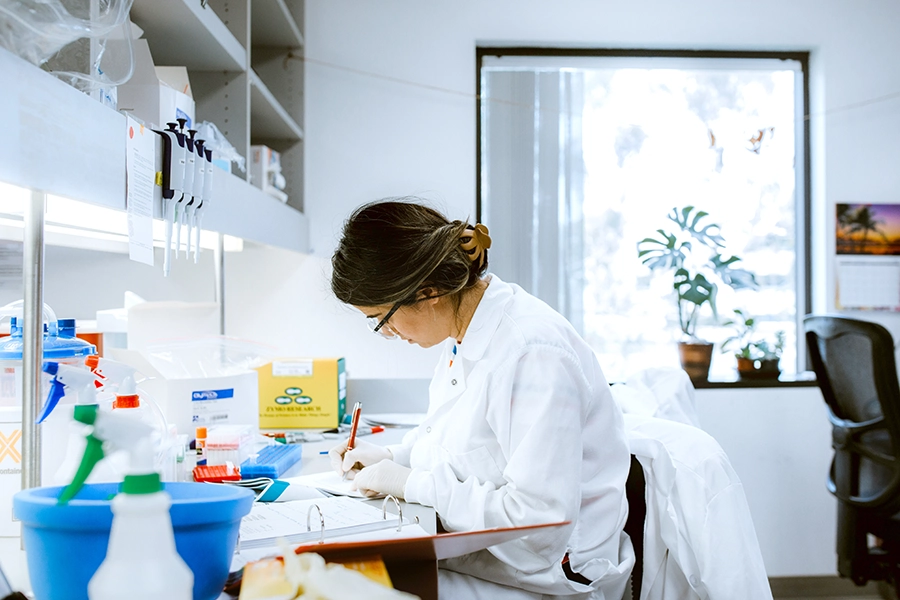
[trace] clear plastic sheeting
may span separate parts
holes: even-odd
[[[221,336],[210,336],[203,338],[176,340],[148,346],[144,354],[153,367],[157,369],[161,375],[168,379],[202,378],[228,376],[248,371],[267,363],[278,356],[278,350],[269,346],[251,341]]]
[[[205,140],[205,147],[213,151],[214,155],[214,159],[221,159],[235,163],[241,172],[246,172],[245,159],[235,148],[212,122],[204,121],[196,126],[197,133],[196,138]]]
[[[90,92],[102,89],[110,90],[129,79],[133,68],[132,43],[129,15],[133,0],[0,0],[0,45],[31,63],[44,68],[80,90]]]

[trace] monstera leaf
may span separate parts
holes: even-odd
[[[757,287],[757,283],[754,274],[744,269],[734,269],[731,265],[742,260],[735,255],[725,260],[721,254],[717,254],[711,258],[711,263],[715,271],[723,282],[735,289],[739,289],[746,288],[753,289]]]
[[[678,269],[674,276],[674,287],[678,294],[679,298],[699,306],[714,299],[716,292],[716,285],[699,273],[693,276],[685,269]]]
[[[717,224],[709,224],[702,227],[700,223],[704,218],[708,216],[707,212],[700,210],[692,214],[694,210],[694,206],[687,206],[679,210],[674,207],[667,217],[678,225],[682,230],[687,232],[693,237],[699,241],[711,247],[724,247],[724,240],[718,232],[720,228]]]
[[[692,248],[690,242],[683,242],[679,244],[675,235],[669,234],[660,228],[657,232],[661,238],[645,238],[638,243],[639,251],[638,256],[644,265],[653,270],[659,269],[680,268],[684,262],[686,253]],[[641,249],[642,244],[646,249]]]

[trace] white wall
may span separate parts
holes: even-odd
[[[826,491],[825,482],[831,460],[831,431],[825,404],[817,387],[770,389],[706,389],[696,391],[697,411],[703,429],[712,435],[724,449],[743,484],[769,577],[830,575],[836,573],[835,541],[836,535],[836,500]]]
[[[320,257],[302,255],[288,250],[245,244],[244,252],[226,254],[226,333],[230,336],[263,342],[274,347],[285,356],[344,356],[348,375],[352,378],[396,378],[431,377],[439,349],[423,350],[398,340],[388,341],[370,332],[361,313],[338,302],[331,293],[329,285],[330,262]]]

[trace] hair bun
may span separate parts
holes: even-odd
[[[468,225],[460,238],[460,243],[463,250],[469,257],[470,261],[476,264],[477,269],[481,268],[486,259],[486,252],[491,246],[492,241],[488,229],[485,225],[479,223],[474,226]]]

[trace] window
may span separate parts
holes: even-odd
[[[709,213],[708,221],[720,225],[726,255],[738,255],[760,284],[755,289],[735,290],[720,286],[717,301],[718,321],[705,306],[697,334],[719,347],[733,331],[721,324],[740,309],[757,320],[759,335],[787,334],[781,369],[796,372],[802,319],[808,310],[808,194],[806,53],[594,51],[480,48],[479,53],[479,218],[489,226],[496,243],[491,255],[492,269],[502,278],[518,283],[564,314],[592,346],[610,382],[649,366],[677,366],[676,344],[680,331],[671,274],[653,273],[639,262],[637,243],[665,226],[671,209],[692,206]],[[711,376],[733,374],[734,357],[715,351]]]

